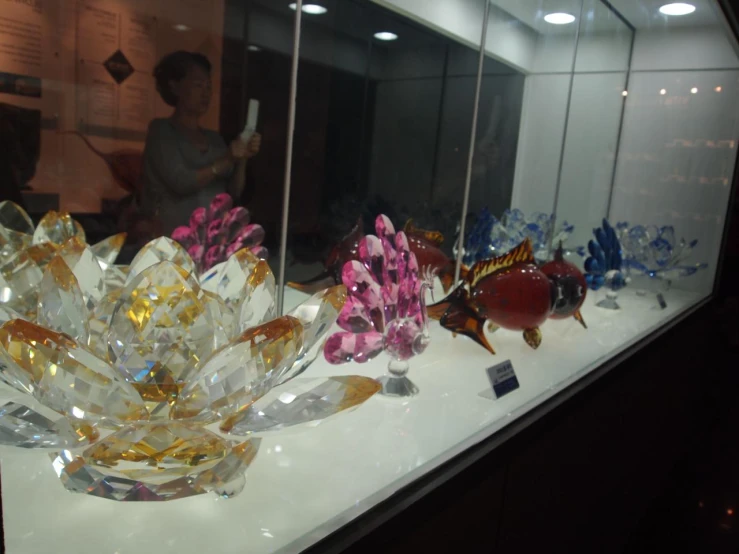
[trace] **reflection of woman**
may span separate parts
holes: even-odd
[[[154,74],[158,91],[164,102],[176,109],[170,118],[154,120],[150,123],[144,153],[143,176],[143,209],[152,214],[157,213],[162,226],[161,231],[168,236],[176,226],[187,224],[190,215],[195,208],[208,205],[217,194],[227,192],[237,199],[243,190],[246,160],[259,152],[261,137],[256,133],[246,144],[240,139],[234,140],[228,148],[218,133],[200,128],[199,120],[208,110],[212,93],[210,74],[211,65],[206,57],[197,53],[178,51],[164,57],[155,68]]]

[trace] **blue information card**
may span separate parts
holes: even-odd
[[[492,386],[493,393],[495,398],[500,398],[514,390],[519,388],[519,384],[514,369],[510,360],[506,361],[491,367],[486,370],[489,379]]]

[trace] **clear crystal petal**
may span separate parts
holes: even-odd
[[[215,291],[233,311],[237,321],[237,332],[243,332],[252,327],[273,319],[276,315],[276,285],[274,276],[266,261],[261,260],[255,256],[247,249],[242,249],[233,254],[220,272]],[[210,285],[209,290],[214,286]]]
[[[85,305],[85,301],[75,276],[61,257],[55,257],[47,266],[42,280],[39,287],[39,300],[36,320],[38,324],[49,329],[67,334],[83,344],[87,344],[89,339],[89,327],[88,320],[90,315]]]
[[[129,267],[129,274],[126,283],[130,283],[132,279],[149,267],[163,261],[169,261],[179,266],[188,273],[193,273],[195,269],[195,265],[191,257],[178,243],[167,237],[159,237],[145,245],[137,254],[134,258]]]
[[[278,383],[294,377],[303,372],[323,348],[323,340],[329,330],[336,321],[342,309],[347,298],[346,287],[338,285],[319,292],[298,306],[288,314],[300,321],[304,329],[303,344],[295,364],[287,368],[284,374],[278,377]]]
[[[4,323],[13,319],[25,319],[17,312],[8,306],[4,304],[0,304],[0,324]]]
[[[265,324],[249,329],[207,360],[198,375],[184,388],[171,413],[172,419],[184,419],[197,418],[203,421],[215,421],[245,409],[274,386],[278,377],[295,362],[303,342],[303,328],[298,320],[290,316],[284,316]]]
[[[112,291],[96,306],[89,319],[89,335],[88,346],[90,350],[103,360],[110,361],[109,355],[108,338],[108,331],[113,313],[117,303],[124,289],[119,288]]]
[[[4,303],[21,314],[29,316],[35,316],[37,301],[37,288],[43,277],[42,271],[26,252],[18,252],[3,264],[0,268],[0,297]]]
[[[129,266],[125,265],[108,265],[105,271],[104,276],[106,291],[111,292],[117,289],[120,289],[124,287],[129,274]]]
[[[69,213],[52,211],[47,212],[41,220],[35,230],[33,236],[33,244],[40,244],[46,242],[52,242],[61,245],[71,238],[77,237],[84,243],[86,239],[85,233],[81,225],[76,221],[72,219]]]
[[[249,409],[226,421],[220,430],[235,435],[245,435],[252,432],[276,430],[299,424],[323,420],[344,410],[358,406],[382,389],[379,382],[371,378],[359,376],[338,376],[327,378],[303,378],[292,380],[290,384],[278,387],[253,404]]]
[[[0,226],[4,227],[11,230],[30,235],[34,234],[34,226],[31,219],[23,208],[11,201],[2,201],[0,204]]]
[[[65,262],[76,278],[89,311],[93,310],[106,294],[105,279],[105,274],[92,250],[78,237],[73,237],[64,243],[58,254]]]
[[[0,265],[19,252],[31,246],[32,242],[32,235],[18,232],[4,227],[0,224]]]
[[[91,250],[98,259],[103,269],[107,269],[108,266],[114,264],[125,242],[127,235],[126,233],[118,233],[120,234],[113,235],[91,246]]]
[[[92,422],[105,421],[115,425],[127,421],[145,420],[148,416],[143,401],[133,387],[122,379],[111,366],[66,336],[22,320],[13,320],[0,326],[0,345],[4,350],[4,361],[11,362],[4,372],[27,379],[27,387],[36,399],[47,407],[63,415]]]
[[[117,432],[85,450],[81,455],[77,456],[66,450],[54,458],[53,465],[64,486],[71,491],[119,501],[148,501],[171,500],[205,493],[212,490],[217,492],[235,480],[239,480],[257,454],[260,440],[252,440],[234,445],[204,429],[178,422],[170,422],[166,424],[131,425]]]
[[[28,407],[14,402],[9,402],[0,407],[0,444],[25,448],[73,448],[94,442],[98,435],[95,427],[72,425],[68,419],[63,417],[55,421],[48,418]]]
[[[146,402],[152,418],[167,418],[170,404],[174,402],[182,388],[201,367],[201,362],[227,343],[231,334],[232,316],[227,306],[216,296],[201,290],[194,278],[182,268],[169,261],[164,261],[148,268],[134,278],[123,290],[111,316],[107,342],[110,360],[126,379],[134,385]]]

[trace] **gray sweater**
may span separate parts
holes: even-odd
[[[217,132],[205,130],[209,149],[202,153],[197,147],[175,128],[170,119],[153,119],[149,126],[144,150],[143,173],[143,207],[147,214],[158,214],[162,224],[162,231],[165,236],[169,236],[174,228],[188,224],[191,213],[198,207],[207,207],[217,194],[226,192],[230,181],[230,176],[217,177],[206,187],[200,188],[196,179],[196,170],[212,165],[215,161],[229,153],[226,144]]]

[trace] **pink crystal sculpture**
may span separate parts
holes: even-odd
[[[359,242],[359,260],[348,261],[342,268],[342,280],[347,289],[347,299],[336,323],[344,330],[331,335],[324,346],[324,356],[329,363],[338,364],[352,361],[363,364],[385,351],[391,358],[388,369],[389,374],[380,379],[383,386],[382,394],[397,396],[412,396],[419,390],[406,376],[409,367],[408,360],[426,349],[429,340],[427,316],[424,295],[431,282],[430,278],[420,276],[416,256],[411,252],[405,232],[396,233],[392,223],[386,215],[378,215],[375,224],[377,236],[367,235]]]
[[[257,224],[250,224],[250,214],[245,207],[232,207],[233,202],[229,194],[219,194],[212,201],[208,208],[200,207],[192,212],[188,226],[177,227],[172,234],[172,238],[181,244],[189,253],[201,273],[226,260],[237,251],[247,247],[255,255],[263,259],[268,258],[268,250],[261,245],[265,236],[264,228]]]

